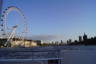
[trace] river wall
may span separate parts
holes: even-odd
[[[46,47],[42,47],[26,48],[0,48],[0,64],[28,64],[26,63],[31,64],[96,64],[96,60],[95,62],[96,56],[96,46],[48,46]]]

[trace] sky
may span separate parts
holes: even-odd
[[[65,40],[70,39],[74,40],[79,38],[78,37],[79,35],[83,35],[85,31],[86,35],[87,33],[89,37],[96,36],[96,28],[95,30],[96,24],[96,1],[94,0],[4,0],[3,9],[3,10],[7,8],[9,6],[15,6],[21,9],[25,16],[26,16],[28,25],[28,32],[29,30],[28,36],[29,36],[33,39],[50,40],[54,40],[56,41],[60,40],[67,41]],[[11,11],[13,12],[10,12],[7,19],[8,21],[8,26],[10,26],[14,24],[19,23],[18,21],[21,21],[21,17],[20,16],[16,11]],[[20,24],[20,25],[21,26],[23,24]],[[24,22],[20,22],[22,23]],[[19,29],[18,30],[19,32]]]

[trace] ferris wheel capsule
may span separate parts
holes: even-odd
[[[4,15],[1,16],[4,17]]]
[[[2,35],[6,35],[4,32]]]
[[[4,10],[3,13],[6,13]]]
[[[8,8],[7,8],[4,10],[8,10]]]
[[[4,31],[2,28],[1,31]]]
[[[3,21],[3,19],[0,20]]]
[[[0,25],[3,26],[3,24]]]

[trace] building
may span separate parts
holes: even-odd
[[[79,36],[79,42],[83,41],[82,40],[82,36]]]
[[[12,47],[31,47],[40,46],[41,44],[41,40],[35,40],[27,39],[21,40],[23,39],[14,38],[10,41],[8,43],[7,38],[4,38],[0,39],[0,45],[1,43],[0,48],[2,45],[3,47],[6,42],[7,44],[8,45],[10,44],[10,46],[8,46],[9,47],[11,46]]]
[[[21,40],[13,40],[13,42],[12,43],[14,43],[14,44],[12,44],[13,47],[17,45],[18,46],[19,45],[19,46],[23,46],[23,47],[35,47],[35,46],[40,46],[41,45],[41,40],[31,40],[31,39],[24,39],[24,41]],[[13,46],[13,45],[15,45]]]
[[[83,39],[85,42],[87,40],[87,36],[84,32]]]

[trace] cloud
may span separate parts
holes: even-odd
[[[61,35],[32,35],[34,36],[30,37],[30,39],[35,40],[60,40],[64,37]]]

